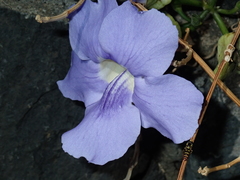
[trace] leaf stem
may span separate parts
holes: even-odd
[[[227,15],[231,15],[236,13],[240,11],[240,1],[238,1],[233,9],[228,10],[224,9],[217,9],[217,12],[223,14]]]
[[[226,34],[229,33],[229,32],[224,23],[221,16],[220,16],[216,11],[212,13],[213,17],[216,22],[222,33],[222,34]]]

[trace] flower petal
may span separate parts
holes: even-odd
[[[162,134],[167,137],[171,139],[176,143],[180,143],[184,141],[189,139],[194,133],[198,125],[198,120],[202,106],[203,100],[203,96],[201,92],[197,90],[195,86],[190,82],[180,77],[173,75],[162,75],[158,80],[153,81],[145,80],[141,78],[135,79],[135,90],[133,96],[133,101],[137,108],[138,107],[141,113],[142,126],[146,128],[152,127],[158,130]]]
[[[73,129],[65,133],[62,137],[63,149],[75,158],[84,157],[90,162],[96,164],[102,165],[112,160],[117,159],[123,155],[127,150],[136,140],[140,132],[140,128],[141,126],[139,110],[131,104],[132,100],[132,93],[127,87],[129,77],[127,73],[122,73],[111,82],[107,88],[101,100],[87,107],[85,117],[79,125]]]
[[[60,90],[64,96],[73,100],[77,100],[82,101],[86,104],[84,105],[87,106],[93,103],[98,101],[102,96],[102,95],[108,84],[106,81],[100,79],[99,74],[100,68],[100,64],[97,64],[92,61],[84,61],[80,60],[76,54],[72,51],[71,67],[70,67],[69,71],[64,80],[58,81],[57,83],[59,87]]]
[[[140,12],[128,1],[111,11],[105,18],[99,33],[99,40],[102,47],[111,56],[103,58],[110,59],[127,68],[133,76],[153,76],[155,77],[163,74],[169,66],[171,62],[178,44],[178,33],[176,28],[167,16],[154,9],[144,12]]]
[[[99,56],[104,56],[104,52],[99,45],[98,36],[99,30],[103,20],[105,17],[110,11],[118,6],[115,0],[99,0],[98,3],[93,2],[90,0],[86,0],[82,7],[80,8],[74,13],[70,15],[69,31],[70,35],[70,41],[72,49],[76,52],[80,59],[85,60],[91,59],[92,60],[96,62],[100,61],[98,60]]]

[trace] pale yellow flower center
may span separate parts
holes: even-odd
[[[115,78],[126,70],[125,75],[124,73],[124,78],[126,78],[126,82],[125,84],[128,88],[130,90],[133,92],[134,86],[134,77],[127,69],[122,66],[111,60],[108,59],[103,61],[99,64],[101,65],[100,77],[109,83]]]

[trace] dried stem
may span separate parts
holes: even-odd
[[[210,88],[208,93],[205,99],[205,101],[203,105],[203,109],[202,110],[198,121],[200,126],[200,124],[201,124],[206,111],[210,101],[211,97],[216,86],[219,80],[219,77],[221,73],[223,68],[224,68],[225,64],[231,60],[232,53],[234,50],[235,49],[234,46],[239,36],[240,30],[240,22],[238,25],[238,28],[234,35],[234,36],[231,42],[224,53],[225,54],[224,58],[220,64],[215,76],[214,75],[213,81]],[[180,168],[177,180],[182,180],[183,178],[184,173],[186,165],[188,158],[184,157],[182,161],[185,161],[184,163],[182,162],[182,164]],[[198,132],[198,128],[190,140],[192,142],[194,142]]]
[[[45,23],[57,21],[68,17],[68,15],[76,10],[83,4],[85,0],[80,0],[78,3],[71,8],[56,16],[48,17],[42,17],[39,15],[37,15],[35,19],[36,19],[37,22],[41,23]]]
[[[71,8],[58,15],[49,17],[41,17],[40,15],[36,15],[35,19],[36,19],[37,22],[41,23],[45,23],[57,21],[68,17],[68,15],[78,9],[85,1],[86,0],[80,0],[78,3]],[[142,4],[134,2],[131,0],[130,0],[132,4],[136,6],[136,7],[142,11],[147,11],[147,10]]]
[[[179,43],[186,47],[187,49],[191,50],[193,54],[193,58],[198,62],[208,75],[213,79],[214,79],[215,75],[215,74],[211,69],[205,62],[191,47],[191,45],[190,45],[186,42],[181,39],[179,39]],[[217,81],[218,86],[229,96],[230,100],[231,98],[240,108],[240,101],[232,92],[219,78]]]
[[[187,39],[189,36],[190,32],[190,28],[186,28],[185,31],[185,35],[183,39],[185,41],[187,41]]]
[[[147,11],[149,10],[145,8],[141,3],[137,3],[132,0],[129,1],[140,10],[143,11]]]
[[[132,159],[130,163],[130,166],[127,173],[126,178],[125,176],[124,180],[130,180],[132,175],[132,172],[135,166],[137,166],[138,162],[139,155],[140,151],[140,144],[141,138],[141,134],[140,134],[137,139],[135,143],[135,145],[134,154]]]
[[[175,67],[172,71],[173,72],[174,72],[178,69],[177,68],[185,65],[192,59],[193,55],[193,53],[191,49],[189,49],[186,54],[187,56],[188,57],[181,59],[183,60],[177,61],[179,60],[174,60],[171,65]]]
[[[234,165],[238,163],[240,163],[240,156],[238,157],[232,161],[228,163],[222,165],[216,166],[212,168],[208,168],[206,165],[204,168],[199,167],[198,172],[199,173],[205,176],[206,176],[210,173],[221,170],[227,169]]]
[[[215,54],[218,46],[218,44],[215,44],[211,52],[209,52],[211,53],[203,57],[203,59],[207,60],[208,59],[212,58]]]

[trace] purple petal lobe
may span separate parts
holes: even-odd
[[[178,44],[178,33],[176,28],[167,16],[154,9],[144,12],[140,12],[128,1],[109,13],[104,20],[99,35],[99,41],[105,51],[110,54],[110,57],[103,57],[112,60],[127,68],[133,76],[151,76],[155,77],[163,74],[169,66],[171,62]]]
[[[123,155],[127,150],[136,140],[140,132],[140,128],[141,126],[139,110],[131,104],[132,100],[132,92],[127,88],[128,78],[127,73],[123,73],[112,81],[106,89],[103,96],[101,100],[87,107],[85,117],[79,125],[73,129],[63,134],[62,139],[63,147],[64,151],[75,157],[75,158],[84,157],[90,162],[96,164],[102,165],[112,160],[117,159]]]
[[[197,90],[195,86],[190,82],[180,77],[173,75],[164,75],[159,78],[154,80],[147,80],[140,78],[135,79],[135,90],[133,96],[133,101],[139,109],[141,113],[142,126],[146,128],[152,127],[158,130],[162,134],[167,137],[171,139],[176,143],[180,143],[184,141],[189,139],[194,133],[198,125],[198,120],[202,106],[203,100],[203,96],[201,92]]]
[[[104,52],[99,45],[98,36],[99,30],[101,25],[104,18],[110,11],[118,6],[115,0],[99,0],[98,3],[93,2],[90,0],[86,0],[83,6],[75,13],[70,16],[71,17],[69,29],[70,37],[70,41],[72,49],[76,52],[80,59],[85,60],[91,59],[92,60],[96,62],[98,62],[99,61],[98,56],[103,57],[105,53]]]
[[[98,101],[101,98],[104,91],[107,86],[107,82],[103,80],[101,80],[98,74],[99,74],[100,68],[100,64],[97,64],[92,61],[86,60],[88,61],[83,61],[79,59],[77,55],[73,52],[72,53],[72,60],[70,69],[64,80],[58,81],[57,83],[59,87],[60,90],[64,96],[73,100],[77,100],[82,101],[84,102],[86,106]]]

